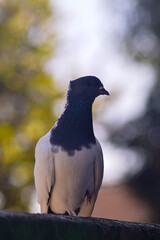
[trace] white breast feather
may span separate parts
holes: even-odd
[[[103,157],[101,148],[98,140],[95,145],[92,145],[91,149],[86,149],[84,146],[81,151],[75,151],[75,154],[73,156],[69,156],[66,151],[59,150],[56,154],[51,151],[51,145],[49,141],[50,132],[41,138],[37,144],[35,154],[36,161],[35,166],[34,172],[35,178],[35,183],[37,194],[38,201],[41,206],[41,211],[47,213],[48,209],[48,205],[49,192],[51,191],[51,187],[53,187],[49,204],[52,210],[56,213],[64,213],[68,210],[73,211],[80,207],[81,207],[80,216],[87,216],[91,215],[97,196],[99,189],[101,185],[103,174]],[[92,195],[91,203],[87,205],[85,199],[86,191],[89,191]]]

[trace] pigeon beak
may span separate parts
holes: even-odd
[[[102,95],[108,95],[109,96],[110,95],[108,91],[107,90],[106,91],[104,87],[100,87],[99,90],[99,94]]]

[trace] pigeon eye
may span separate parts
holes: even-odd
[[[103,90],[105,88],[102,86],[98,88],[100,89],[98,90]]]

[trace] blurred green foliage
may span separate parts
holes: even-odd
[[[53,34],[50,29],[50,19],[52,15],[51,8],[48,0],[1,0],[0,3],[0,208],[16,210],[28,211],[30,201],[34,187],[33,179],[34,157],[34,150],[37,140],[49,130],[53,124],[55,120],[52,109],[53,109],[54,100],[60,95],[55,88],[53,79],[44,69],[47,62],[53,54]]]

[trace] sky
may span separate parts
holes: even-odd
[[[110,98],[101,97],[96,100],[96,107],[94,109],[96,118],[94,121],[95,134],[99,140],[102,146],[104,154],[104,178],[103,183],[108,184],[113,184],[121,182],[125,178],[126,174],[133,174],[141,167],[141,163],[137,154],[125,149],[121,149],[106,141],[107,137],[107,132],[103,125],[110,127],[118,128],[127,122],[140,116],[145,110],[145,104],[148,98],[148,94],[154,85],[154,72],[151,66],[143,63],[137,63],[124,51],[123,42],[123,37],[127,29],[127,24],[125,14],[129,14],[133,11],[135,2],[126,0],[121,1],[121,6],[118,0],[109,1],[95,0],[82,1],[66,0],[52,1],[54,13],[53,19],[53,29],[56,35],[54,40],[55,48],[54,56],[46,66],[46,69],[51,72],[56,80],[56,84],[66,92],[69,81],[81,76],[90,75],[94,75],[101,79],[105,87],[110,93]],[[62,110],[64,105],[64,101],[58,101],[55,111],[58,117]]]

